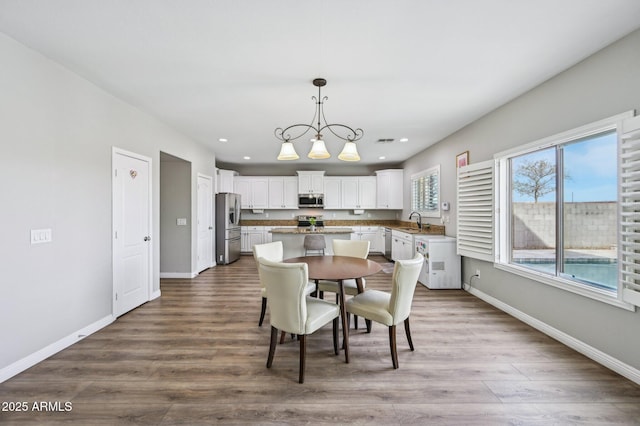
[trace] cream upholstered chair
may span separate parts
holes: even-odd
[[[283,246],[282,241],[277,241],[269,243],[253,245],[253,249],[254,259],[257,261],[261,257],[274,262],[282,262],[283,258]],[[263,326],[262,325],[266,311],[267,304],[266,289],[262,285],[262,301],[261,312],[259,322],[259,326]],[[309,283],[307,287],[307,295],[315,291],[315,283]]]
[[[334,255],[354,257],[365,259],[368,257],[370,246],[370,242],[366,240],[333,240],[332,245]],[[339,289],[338,283],[334,281],[320,281],[317,285],[320,297],[322,299],[324,291],[335,292],[337,301]],[[355,279],[343,280],[344,291],[346,295],[355,295],[359,293]],[[365,279],[362,277],[362,282],[363,288],[366,284]],[[357,329],[357,316],[354,320],[356,329]]]
[[[353,314],[388,326],[391,355],[394,369],[398,369],[398,363],[396,343],[396,325],[404,321],[405,332],[411,350],[414,350],[410,332],[409,319],[412,301],[418,277],[425,258],[419,253],[411,260],[398,260],[395,264],[392,279],[392,289],[391,293],[370,289],[346,301],[345,306],[348,315]]]
[[[304,263],[286,263],[272,262],[259,257],[260,278],[266,289],[269,300],[271,331],[270,347],[267,363],[267,368],[271,368],[277,344],[278,330],[299,336],[300,345],[299,382],[304,383],[304,377],[306,350],[306,335],[311,334],[328,323],[333,322],[333,337],[334,353],[338,356],[338,321],[340,310],[339,305],[307,296],[308,272],[308,265]]]

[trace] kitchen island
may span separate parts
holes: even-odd
[[[347,240],[351,239],[351,235],[354,231],[350,228],[346,228],[318,227],[313,231],[306,227],[300,227],[296,228],[275,228],[270,231],[272,235],[272,241],[282,241],[284,252],[284,259],[289,258],[303,256],[305,255],[305,250],[303,246],[305,235],[324,235],[326,244],[325,254],[329,255],[333,254],[332,247],[332,241],[335,239],[342,239]]]

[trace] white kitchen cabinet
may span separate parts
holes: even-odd
[[[341,191],[342,193],[342,204],[341,208],[346,209],[369,209],[376,208],[376,177],[370,176],[363,176],[361,177],[342,177]]]
[[[342,205],[341,189],[342,179],[339,177],[324,177],[324,209],[340,209]]]
[[[270,231],[275,227],[270,226],[266,226],[264,227],[263,228],[263,243],[268,243],[272,242],[272,235]]]
[[[353,227],[354,233],[351,234],[351,240],[368,240],[370,243],[369,253],[384,253],[384,243],[381,232],[379,227],[375,226],[359,226],[357,227]]]
[[[255,244],[264,244],[264,226],[241,226],[241,252],[246,253],[251,253]]]
[[[243,176],[239,176],[234,178],[234,184],[235,192],[241,194],[241,209],[264,209],[269,207],[269,192],[268,177]]]
[[[376,171],[377,191],[377,195],[376,204],[378,209],[403,209],[403,183],[404,174],[402,169],[389,169],[385,170]]]
[[[268,208],[273,209],[298,209],[298,179],[294,177],[279,176],[281,177],[269,177],[268,180]]]
[[[322,194],[324,191],[324,171],[298,171],[298,190],[299,194]]]
[[[392,230],[392,249],[391,256],[393,261],[412,259],[414,255],[414,248],[413,236],[410,234],[395,230]]]
[[[234,180],[238,173],[234,171],[230,170],[226,170],[218,169],[217,172],[217,191],[215,192],[222,193],[226,193],[224,192],[233,193],[234,191]]]

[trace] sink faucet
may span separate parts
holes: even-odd
[[[414,211],[410,213],[409,219],[410,221],[415,213],[418,216],[417,223],[419,229],[421,230],[422,228],[422,219],[420,213]]]

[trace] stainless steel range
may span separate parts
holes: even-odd
[[[316,228],[320,228],[324,227],[324,222],[322,218],[322,215],[299,215],[298,218],[298,228],[309,228],[311,225],[312,219],[314,219]]]

